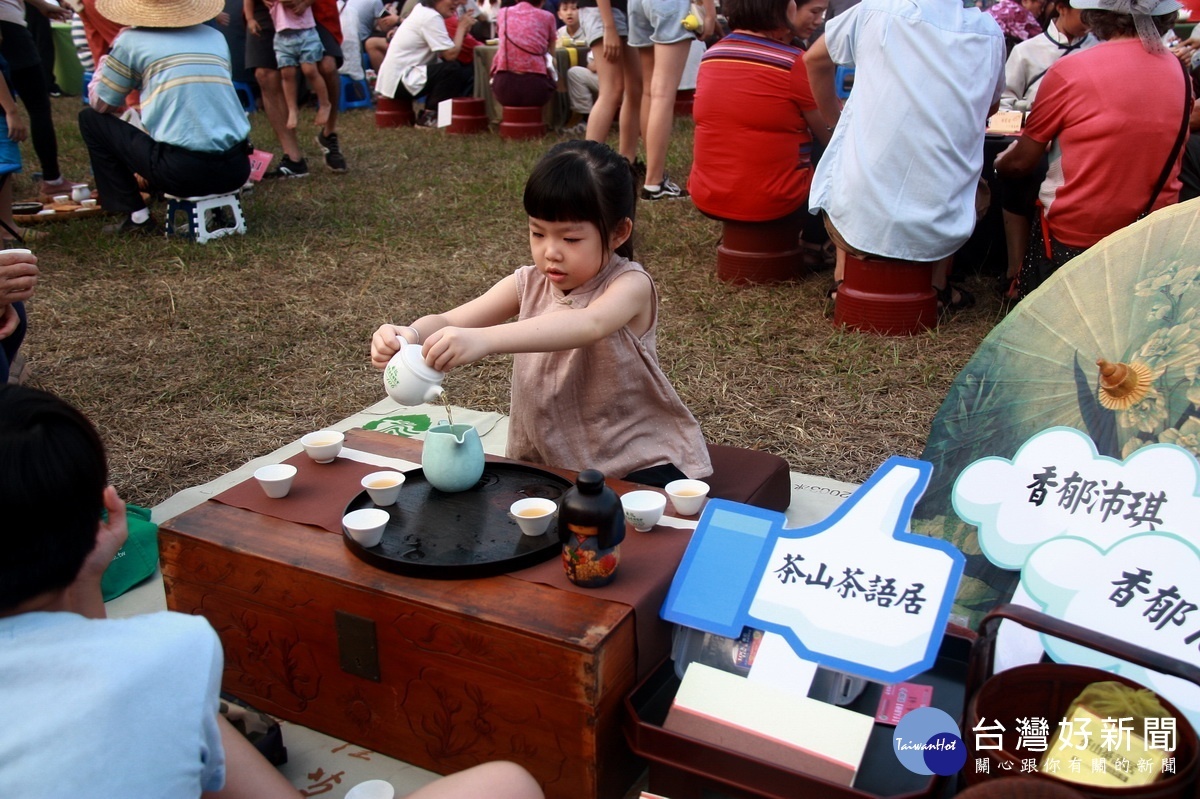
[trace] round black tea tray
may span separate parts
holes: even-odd
[[[344,543],[357,557],[378,568],[414,577],[442,579],[476,578],[507,573],[544,562],[562,552],[554,522],[544,535],[526,537],[507,512],[513,502],[530,496],[558,500],[572,485],[571,481],[535,467],[518,464],[488,462],[478,484],[464,492],[444,493],[431,486],[420,469],[409,471],[396,504],[385,508],[391,516],[379,545],[364,548],[343,532]],[[375,506],[365,490],[346,507],[346,512]]]

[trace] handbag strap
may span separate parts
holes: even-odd
[[[1171,169],[1178,157],[1187,136],[1188,131],[1192,97],[1190,85],[1191,81],[1186,67],[1176,59],[1180,66],[1183,73],[1184,98],[1182,124],[1174,144],[1144,211],[1139,215],[1139,219],[1149,215],[1157,198],[1165,186],[1170,174]]]

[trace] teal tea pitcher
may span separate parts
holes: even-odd
[[[472,425],[443,423],[429,429],[426,433],[422,456],[422,466],[425,477],[434,488],[444,492],[459,492],[473,487],[481,478],[484,468],[484,453],[479,435]]]

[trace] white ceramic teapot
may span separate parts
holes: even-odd
[[[441,384],[446,374],[428,366],[423,359],[421,346],[407,343],[401,338],[401,347],[385,367],[383,376],[385,388],[389,396],[400,404],[412,406],[437,400],[442,394]]]

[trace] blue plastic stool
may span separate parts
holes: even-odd
[[[84,105],[90,105],[88,95],[88,88],[93,78],[94,72],[83,72],[82,79],[82,101]]]
[[[254,94],[251,86],[246,82],[233,81],[232,84],[241,102],[246,113],[255,113],[257,109]]]
[[[346,75],[341,75],[341,89],[339,93],[339,111],[345,111],[350,109],[371,108],[372,104],[371,90],[364,78],[357,80]]]

